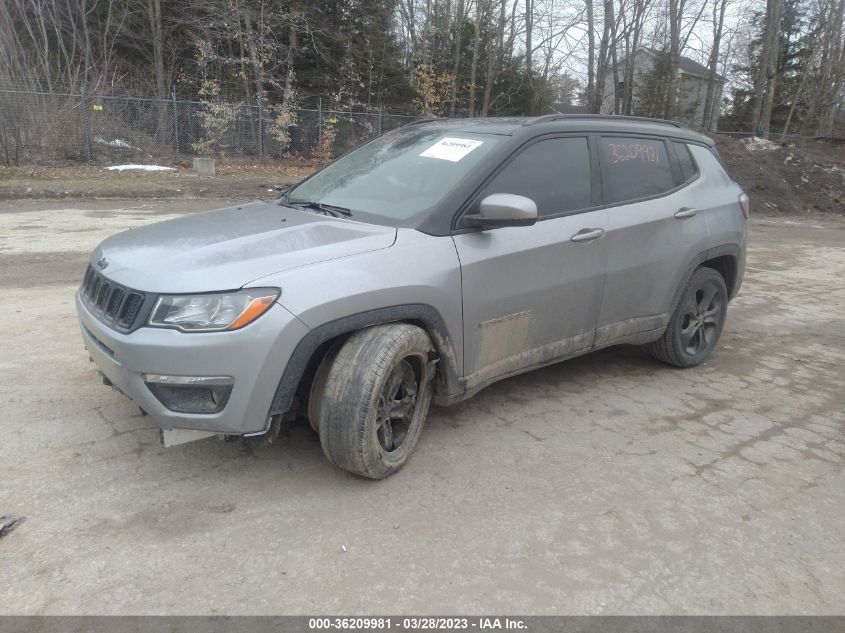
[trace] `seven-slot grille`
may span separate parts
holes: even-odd
[[[86,305],[98,319],[107,324],[120,329],[132,329],[135,322],[144,303],[145,294],[125,287],[109,280],[89,265],[86,271],[80,291],[81,298]]]

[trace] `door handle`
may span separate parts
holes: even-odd
[[[697,208],[687,207],[683,207],[677,211],[674,215],[675,218],[683,219],[695,216],[697,212]]]
[[[571,237],[571,242],[586,242],[595,240],[602,237],[605,233],[605,230],[600,228],[591,229],[587,228],[588,229],[583,229]]]

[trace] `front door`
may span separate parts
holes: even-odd
[[[607,211],[591,208],[594,202],[591,180],[589,143],[585,137],[560,137],[537,141],[525,147],[503,166],[477,197],[469,212],[476,213],[478,201],[493,193],[512,193],[532,198],[537,203],[539,219],[536,225],[457,233],[454,239],[461,265],[464,317],[464,363],[468,390],[483,386],[498,378],[560,359],[592,346],[602,297],[607,256]]]

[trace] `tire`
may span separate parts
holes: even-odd
[[[661,338],[648,346],[648,350],[653,357],[662,362],[682,368],[694,367],[704,361],[716,346],[724,326],[728,302],[726,285],[721,274],[711,268],[701,267],[694,271],[686,285],[665,332]]]
[[[374,479],[382,479],[402,469],[418,440],[432,399],[434,366],[430,359],[434,348],[426,332],[420,328],[409,324],[389,324],[372,327],[355,333],[341,346],[326,376],[317,412],[320,441],[326,457],[337,466],[357,475]]]
[[[328,375],[340,346],[335,344],[327,350],[316,371],[309,391],[307,414],[309,424],[314,432],[319,433],[319,427],[320,409]]]

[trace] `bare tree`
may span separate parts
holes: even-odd
[[[529,89],[531,101],[531,106],[533,111],[535,96],[534,91],[535,89],[533,79],[533,43],[532,39],[534,27],[534,0],[525,0],[524,16],[526,33],[525,37],[526,43],[525,59],[526,69],[526,74],[529,85]]]
[[[587,107],[589,112],[594,113],[598,112],[598,102],[597,97],[595,67],[595,36],[594,9],[593,0],[586,0],[587,29],[588,45],[588,60],[587,64],[588,80],[586,95]]]
[[[843,12],[845,12],[845,0],[834,0],[831,4],[824,34],[822,62],[820,76],[820,87],[817,91],[819,95],[814,114],[817,121],[816,135],[827,136],[832,133],[834,117],[842,101],[845,81],[845,44],[842,39],[843,29]]]
[[[594,89],[593,98],[593,102],[590,108],[590,112],[599,112],[603,103],[605,96],[605,89],[610,63],[610,51],[614,44],[612,40],[614,17],[614,0],[604,0],[603,5],[603,29],[600,41],[596,70],[595,80],[596,84]]]
[[[476,8],[474,22],[473,50],[471,64],[469,95],[469,117],[475,116],[475,112],[477,85],[477,79],[480,43],[481,40],[480,35],[481,23],[484,18],[485,14],[484,8],[489,5],[483,0],[476,0]]]
[[[496,35],[495,39],[492,43],[488,43],[488,47],[486,71],[486,76],[481,109],[481,117],[487,116],[490,107],[493,85],[496,79],[498,67],[498,60],[504,48],[504,35],[506,15],[506,8],[507,4],[506,0],[498,0],[499,8],[499,16],[496,31]]]
[[[457,85],[461,59],[461,51],[463,30],[465,21],[465,0],[458,0],[456,16],[456,27],[455,46],[453,68],[450,91],[450,116],[455,117],[457,94]]]
[[[759,65],[754,84],[754,90],[755,96],[752,117],[752,128],[756,134],[768,137],[772,103],[777,80],[776,74],[777,60],[779,54],[780,28],[783,0],[767,0],[766,13]]]
[[[669,0],[668,10],[669,34],[669,62],[666,83],[664,118],[671,120],[675,118],[676,113],[680,63],[681,56],[701,17],[707,5],[707,0],[703,0],[696,13],[690,20],[684,33],[684,22],[687,12],[691,8],[688,4],[688,0]]]
[[[719,86],[718,64],[726,10],[730,0],[714,0],[712,7],[712,31],[713,39],[708,62],[708,79],[705,97],[702,124],[703,129],[708,132],[711,128],[713,115],[715,108],[714,102],[716,98]]]

